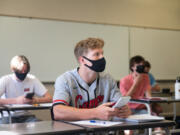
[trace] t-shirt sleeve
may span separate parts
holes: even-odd
[[[60,104],[69,105],[70,99],[69,88],[67,80],[63,77],[63,75],[59,77],[58,77],[55,83],[55,90],[53,98],[53,104]]]
[[[0,78],[0,98],[5,92],[6,86],[6,82],[4,78],[2,78],[4,77]]]
[[[150,79],[148,75],[144,74],[145,85],[146,89],[145,87],[146,90],[151,90],[151,88]]]
[[[152,87],[156,85],[156,82],[154,76],[150,73],[149,72],[150,83]]]
[[[121,79],[119,85],[121,94],[124,96],[125,96],[129,89],[127,88],[127,84],[125,79]]]
[[[44,96],[46,94],[47,90],[43,84],[41,83],[39,79],[35,78],[34,81],[34,89],[35,95],[36,95],[40,97]]]
[[[111,79],[112,89],[111,88],[110,101],[112,102],[116,102],[121,96],[120,90],[118,89],[117,84],[115,80]]]

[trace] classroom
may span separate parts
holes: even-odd
[[[118,88],[122,84],[120,80],[131,73],[129,66],[129,62],[131,58],[138,55],[143,56],[144,59],[150,62],[150,72],[154,77],[159,90],[151,93],[155,99],[143,101],[131,100],[131,102],[139,102],[145,104],[150,115],[149,109],[150,104],[158,104],[163,111],[159,115],[166,119],[164,123],[160,121],[151,125],[140,123],[128,127],[119,126],[122,132],[120,134],[127,134],[122,131],[129,130],[133,130],[131,134],[140,134],[135,132],[136,128],[140,133],[145,131],[139,131],[138,126],[144,126],[148,131],[142,134],[152,134],[155,127],[162,124],[164,134],[180,134],[180,100],[174,98],[176,93],[174,85],[178,83],[177,78],[180,77],[180,64],[179,60],[180,56],[180,1],[178,0],[118,0],[28,0],[24,1],[22,0],[0,0],[0,58],[1,62],[0,71],[0,77],[13,73],[10,67],[10,63],[13,57],[17,55],[23,55],[28,58],[30,65],[30,74],[35,75],[39,80],[39,84],[38,88],[44,88],[48,90],[45,97],[42,101],[46,99],[50,102],[50,96],[54,97],[57,78],[66,72],[77,68],[79,65],[74,54],[74,48],[79,41],[91,38],[96,38],[104,41],[103,54],[106,61],[106,67],[104,72],[110,74],[117,84]],[[60,123],[52,121],[51,107],[45,105],[38,108],[37,106],[28,110],[34,115],[42,121],[42,126],[47,124],[47,129],[53,128],[50,125],[54,124],[52,134],[72,134],[87,133],[86,129],[96,132],[106,130],[109,132],[113,129],[115,131],[119,130],[117,127],[97,128],[78,126],[71,127],[72,131],[68,130],[69,127],[68,123]],[[9,124],[0,124],[0,133],[3,128],[14,131],[20,134],[28,134],[28,132],[21,132],[18,127],[16,131],[14,127],[22,125],[17,125],[12,128]],[[14,107],[4,108],[0,106],[0,112],[5,111],[9,112],[13,111]],[[58,125],[68,127],[63,131],[58,131]],[[156,98],[158,101],[161,97],[161,101],[156,102]],[[165,132],[166,128],[171,131]],[[23,109],[19,105],[17,108]],[[84,59],[89,60],[83,57],[82,63]],[[45,92],[41,91],[40,95]],[[37,127],[42,127],[37,124]],[[97,86],[99,79],[97,79]],[[11,121],[10,117],[8,120]],[[171,98],[170,100],[166,98]]]

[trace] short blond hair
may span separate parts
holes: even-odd
[[[88,51],[89,49],[93,49],[91,50],[98,48],[103,48],[104,44],[104,41],[102,39],[96,38],[87,38],[89,39],[82,40],[76,44],[75,48],[74,49],[74,53],[77,60],[78,60],[79,57],[85,55]]]
[[[18,56],[14,56],[11,60],[10,64],[11,70],[13,70],[15,72],[20,72],[23,68],[24,65],[27,65],[27,72],[31,71],[30,70],[30,65],[28,59],[23,55],[16,55]]]

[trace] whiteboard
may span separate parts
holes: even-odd
[[[151,71],[155,77],[157,79],[161,80],[176,79],[177,76],[180,76],[180,31],[160,30],[151,29],[135,28],[131,28],[130,31],[130,55],[132,56],[137,55],[141,55],[145,57],[151,64],[152,68],[151,67]]]
[[[98,24],[77,23],[73,22],[68,22],[48,20],[34,19],[23,18],[11,17],[0,16],[0,59],[1,63],[0,70],[0,76],[10,73],[9,63],[12,57],[18,54],[22,54],[26,56],[29,60],[31,65],[31,73],[38,77],[42,81],[46,82],[50,81],[54,81],[59,75],[69,70],[75,69],[78,65],[74,56],[73,52],[75,44],[81,40],[90,37],[95,37],[102,38],[105,42],[104,52],[107,63],[106,72],[110,73],[114,78],[118,80],[122,77],[128,74],[128,35],[128,28],[126,27],[108,25]]]

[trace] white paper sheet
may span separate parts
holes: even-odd
[[[52,103],[43,103],[39,104],[39,106],[51,107],[52,105]]]
[[[7,106],[12,107],[29,107],[33,105],[30,104],[12,104],[8,105],[3,105],[5,106],[9,107]]]
[[[20,107],[31,107],[35,105],[32,104],[11,104],[7,105],[3,105],[9,107],[15,107],[13,108]],[[52,106],[52,103],[40,103],[42,104],[37,104],[37,106],[41,106],[50,107]]]
[[[164,117],[155,116],[147,114],[140,114],[138,115],[131,115],[127,118],[121,119],[123,118],[114,117],[113,120],[116,121],[124,120],[125,121],[140,122],[156,121],[158,121],[164,120]]]
[[[117,121],[119,122],[109,121],[95,120],[81,120],[83,121],[78,121],[70,122],[70,123],[82,125],[87,125],[100,126],[112,126],[115,125],[123,123],[121,122]]]

